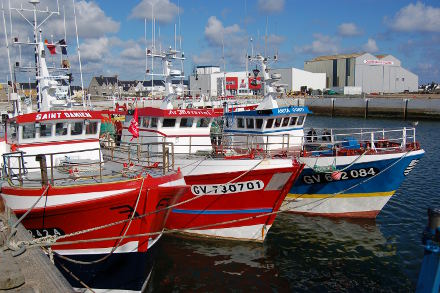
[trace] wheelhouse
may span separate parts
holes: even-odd
[[[89,160],[98,161],[101,159],[100,155],[99,134],[102,116],[99,112],[85,111],[53,111],[49,112],[41,112],[25,114],[17,116],[8,120],[6,124],[6,129],[5,138],[11,152],[21,152],[24,157],[24,167],[28,169],[39,167],[39,162],[35,162],[35,155],[42,154],[57,154],[50,157],[46,155],[47,166],[57,165],[66,160]],[[25,156],[33,156],[31,160],[27,160]],[[75,155],[69,155],[69,152],[75,152]]]
[[[249,149],[249,147],[254,148],[258,146],[263,147],[267,150],[275,150],[287,148],[301,148],[303,142],[304,130],[303,126],[305,122],[307,113],[310,113],[308,107],[303,107],[294,106],[260,110],[238,111],[225,113],[224,133],[231,136],[231,140],[235,148]]]
[[[139,138],[133,142],[143,144],[148,144],[152,152],[161,152],[162,143],[172,143],[174,148],[174,153],[195,153],[199,151],[211,151],[210,129],[214,119],[222,114],[212,109],[162,109],[149,107],[138,109]],[[132,134],[128,131],[130,121],[132,117],[127,117],[122,136],[122,142],[131,142]]]

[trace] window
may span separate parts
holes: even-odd
[[[200,118],[197,122],[197,127],[209,127],[210,121],[210,119],[208,118]]]
[[[298,118],[299,117],[291,117],[290,122],[289,126],[290,125],[291,126],[295,125]]]
[[[300,116],[297,121],[297,125],[302,125],[304,121],[305,117],[306,116]]]
[[[272,128],[272,127],[274,120],[275,119],[268,119],[266,124],[266,128]]]
[[[35,134],[36,130],[35,128],[35,124],[23,124],[22,129],[22,138],[25,139],[35,138]]]
[[[261,129],[263,124],[263,119],[256,119],[256,127],[257,129]]]
[[[58,136],[62,136],[67,135],[67,128],[68,124],[67,123],[59,122],[60,123],[56,123],[55,131],[55,135]]]
[[[96,134],[98,129],[98,122],[88,122],[88,124],[86,124],[86,134]]]
[[[73,122],[75,123],[71,123],[71,134],[72,136],[77,135],[81,135],[83,131],[83,122]]]
[[[250,129],[254,129],[254,119],[252,118],[246,118],[246,128]]]
[[[290,117],[286,117],[283,119],[282,126],[283,127],[284,127],[288,126]]]
[[[276,118],[275,121],[275,126],[273,127],[280,127],[281,125],[281,118]]]
[[[52,136],[52,128],[53,124],[47,124],[41,123],[40,125],[39,132],[39,136],[42,137],[48,137]]]
[[[180,125],[180,127],[192,127],[194,118],[181,118]]]
[[[152,116],[151,121],[150,127],[153,128],[157,128],[158,120],[158,118],[157,117],[153,117]]]
[[[166,127],[174,127],[175,125],[176,119],[163,119],[163,125],[161,126]]]
[[[147,128],[149,127],[150,118],[148,117],[143,117],[141,126]]]
[[[237,121],[237,128],[244,128],[244,123],[243,118],[238,118]]]

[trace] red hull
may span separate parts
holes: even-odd
[[[158,178],[146,177],[141,192],[142,178],[112,183],[102,183],[90,185],[63,187],[49,187],[47,194],[40,200],[50,202],[51,197],[66,195],[71,197],[86,196],[92,192],[102,193],[112,191],[113,195],[95,199],[85,200],[37,208],[33,209],[26,217],[23,222],[24,226],[33,232],[34,236],[40,237],[49,234],[68,234],[79,231],[124,220],[130,219],[138,198],[139,202],[135,212],[135,216],[148,214],[147,215],[133,220],[126,234],[127,238],[122,241],[119,247],[129,242],[138,241],[136,252],[145,252],[148,248],[148,241],[157,238],[160,234],[141,237],[133,237],[129,235],[159,232],[163,230],[166,219],[169,213],[169,209],[156,213],[150,213],[156,210],[165,208],[178,200],[188,188],[186,185],[167,187],[158,187],[160,183],[180,179],[182,174],[177,174]],[[123,236],[129,222],[125,222],[110,227],[63,239],[60,242]],[[54,249],[61,253],[65,250],[86,249],[90,250],[114,247],[120,240],[111,240],[61,245],[53,245]],[[3,196],[39,196],[43,193],[44,189],[4,187],[2,191]],[[19,218],[24,213],[26,208],[14,210]]]
[[[183,229],[206,230],[241,227],[256,225],[264,225],[271,226],[277,214],[263,215],[265,214],[278,211],[280,206],[287,194],[289,189],[303,169],[302,165],[295,164],[291,167],[265,170],[255,170],[251,171],[234,181],[238,189],[239,183],[261,181],[264,187],[257,190],[248,190],[241,192],[218,194],[209,193],[174,208],[170,214],[166,224],[166,229]],[[199,187],[209,185],[222,184],[227,183],[243,174],[245,172],[232,172],[230,173],[211,175],[199,175],[185,176],[185,182],[193,187],[179,200],[182,202],[197,197],[194,191],[195,186]],[[250,237],[243,237],[249,240]],[[224,236],[216,234],[220,237]]]

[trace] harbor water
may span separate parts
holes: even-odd
[[[440,140],[440,122],[420,121],[417,127],[417,138],[426,153],[379,215],[375,220],[332,219],[291,214],[279,214],[264,243],[254,243],[177,237],[172,235],[164,235],[159,247],[158,255],[147,291],[152,292],[247,292],[252,291],[269,292],[306,292],[413,292],[415,288],[423,256],[423,248],[421,244],[421,234],[427,222],[426,211],[428,207],[439,206],[440,186],[439,174],[440,154],[437,144]],[[316,117],[309,116],[306,125],[316,127],[379,127],[394,128],[406,126],[412,127],[411,122],[392,120]]]

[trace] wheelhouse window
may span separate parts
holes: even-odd
[[[161,126],[166,127],[174,127],[176,122],[176,119],[172,119],[166,118],[168,119],[163,119],[163,125]]]
[[[42,137],[48,137],[52,136],[52,128],[53,124],[49,123],[41,123],[39,129],[39,136]]]
[[[158,123],[158,119],[157,117],[153,117],[152,116],[151,121],[150,127],[153,128],[157,128]]]
[[[192,127],[194,118],[181,118],[180,123],[180,127],[187,128],[188,128]]]
[[[63,122],[58,122],[60,123],[56,123],[55,131],[55,135],[58,136],[63,136],[67,135],[67,130],[68,124]]]
[[[272,126],[274,121],[274,119],[270,118],[272,119],[268,119],[266,124],[266,128],[268,129],[273,127]]]
[[[243,118],[238,118],[237,121],[237,128],[244,128],[244,123]]]
[[[142,123],[138,125],[142,125],[140,126],[143,127],[148,128],[149,126],[150,118],[148,117],[142,117]]]
[[[297,121],[297,125],[303,125],[303,124],[305,117],[306,116],[300,116]]]
[[[250,129],[254,129],[254,119],[252,118],[246,118],[246,128]]]
[[[283,117],[282,127],[284,127],[288,126],[290,117],[285,117],[284,119]]]
[[[257,119],[255,120],[256,122],[256,127],[257,129],[261,129],[263,124],[263,119]]]
[[[28,139],[35,138],[36,129],[35,128],[35,124],[31,123],[33,124],[23,124],[22,127],[22,138],[24,139]]]
[[[81,135],[83,131],[83,122],[75,122],[71,123],[71,135],[73,136],[77,135]]]
[[[275,121],[275,126],[273,127],[280,127],[281,125],[281,118],[276,118]]]
[[[209,127],[210,121],[210,119],[208,118],[200,118],[197,122],[197,127]]]
[[[96,134],[98,129],[98,122],[94,121],[96,122],[88,122],[88,124],[86,124],[86,134]]]
[[[294,116],[296,117],[292,117],[291,116],[289,125],[292,126],[296,124],[298,117]]]

